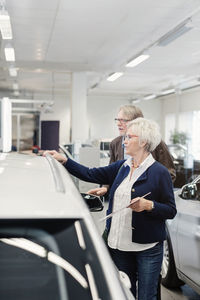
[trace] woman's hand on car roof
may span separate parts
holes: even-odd
[[[63,156],[63,155],[59,153],[55,150],[47,150],[43,152],[43,156],[50,155],[58,161],[63,164],[67,162],[67,158]]]

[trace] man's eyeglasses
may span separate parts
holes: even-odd
[[[125,134],[124,139],[128,141],[132,138],[135,137],[139,137],[136,135],[126,135]]]
[[[116,118],[114,119],[116,123],[118,122],[122,123],[126,123],[130,121],[130,120],[120,118]]]

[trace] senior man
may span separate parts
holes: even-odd
[[[109,164],[123,159],[127,159],[128,157],[124,150],[124,138],[129,122],[139,117],[144,117],[142,112],[140,108],[132,105],[125,105],[120,107],[117,117],[115,119],[119,132],[119,136],[112,140],[110,146],[110,159]],[[173,183],[176,178],[176,173],[175,168],[172,157],[169,152],[167,145],[166,145],[162,139],[161,141],[154,151],[153,150],[152,155],[155,160],[159,162],[167,168],[171,176]],[[95,195],[99,195],[103,196],[107,193],[109,186],[104,186],[90,190],[87,192]]]

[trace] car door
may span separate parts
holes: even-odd
[[[179,264],[178,269],[183,273],[190,279],[194,282],[199,285],[200,281],[200,176],[199,179],[188,185],[182,189],[182,193],[178,196],[177,201],[178,218],[177,239],[178,256],[179,260]]]

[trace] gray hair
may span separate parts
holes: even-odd
[[[157,123],[151,120],[150,120],[143,118],[137,118],[129,123],[127,127],[131,129],[133,134],[135,134],[139,136],[139,141],[142,142],[146,142],[145,149],[148,152],[152,152],[158,146],[161,141],[161,136],[159,127]]]
[[[140,117],[143,117],[143,114],[140,108],[133,105],[125,105],[120,107],[119,111],[122,111],[125,117],[129,120],[133,120]]]

